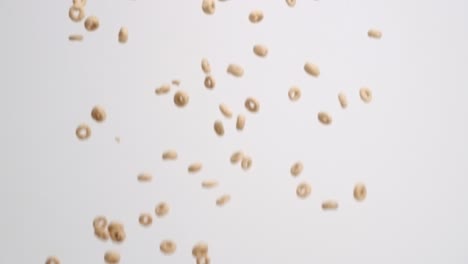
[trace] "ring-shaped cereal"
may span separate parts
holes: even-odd
[[[173,254],[176,250],[176,245],[173,241],[169,240],[163,240],[160,245],[160,249],[162,253],[168,255]]]
[[[109,239],[109,235],[106,229],[95,228],[94,233],[96,237],[104,241],[107,241]]]
[[[288,92],[288,96],[291,101],[298,101],[300,99],[301,95],[301,90],[297,87],[294,86],[293,88],[292,86]]]
[[[301,162],[297,162],[293,164],[290,169],[290,172],[292,176],[296,177],[300,175],[303,169],[303,164]]]
[[[242,157],[241,166],[243,170],[249,170],[251,168],[252,164],[252,159],[248,156],[244,156]]]
[[[210,258],[207,256],[203,256],[205,257],[196,258],[196,264],[210,264]]]
[[[100,22],[99,24],[99,19],[95,16],[91,16],[87,17],[84,23],[85,28],[86,30],[91,32],[97,30],[99,28]]]
[[[159,217],[163,217],[169,213],[170,209],[169,205],[167,203],[163,202],[162,202],[158,204],[155,209],[155,214]]]
[[[146,213],[141,213],[143,214],[140,214],[139,218],[139,222],[141,225],[146,227],[151,225],[153,221],[152,216],[150,214]]]
[[[308,197],[310,195],[311,191],[311,187],[308,183],[302,182],[304,183],[301,183],[297,186],[296,193],[299,198],[304,199]]]
[[[207,77],[206,75],[204,82],[204,86],[208,89],[213,89],[215,87],[216,83],[215,79],[210,75],[208,75]]]
[[[247,110],[253,113],[255,113],[259,111],[259,102],[254,98],[251,97],[247,98],[245,102],[245,106]]]
[[[357,183],[355,187],[353,193],[354,197],[356,201],[362,201],[366,198],[367,194],[367,191],[366,186],[362,183]]]
[[[46,264],[59,264],[61,263],[59,259],[57,259],[59,258],[55,256],[52,256],[48,257],[45,263]]]
[[[207,256],[208,252],[208,246],[206,243],[202,242],[199,242],[193,246],[192,251],[192,255],[197,258],[199,258]]]
[[[93,221],[93,227],[96,229],[106,229],[107,227],[108,222],[105,216],[96,216],[94,220]]]
[[[85,7],[87,3],[87,0],[73,0],[73,5],[76,6]]]
[[[181,91],[177,91],[174,96],[174,103],[179,107],[183,107],[188,103],[189,99],[189,97],[185,92]]]
[[[324,112],[319,112],[317,116],[319,121],[323,124],[326,125],[330,125],[332,122],[332,118],[328,113]]]
[[[296,0],[286,0],[287,5],[290,7],[294,7],[296,4]]]
[[[371,102],[372,98],[372,91],[368,88],[364,87],[360,89],[359,93],[361,98],[363,102],[367,103]]]
[[[80,124],[77,128],[75,133],[79,140],[84,140],[88,139],[91,135],[91,130],[89,126],[85,124]]]
[[[82,21],[85,16],[85,13],[83,7],[81,6],[72,5],[69,10],[69,15],[70,19],[74,22],[78,22]]]

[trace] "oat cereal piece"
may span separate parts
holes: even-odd
[[[153,177],[152,174],[151,174],[147,172],[143,172],[139,174],[138,175],[137,177],[138,181],[143,182],[148,182],[152,181]]]
[[[128,40],[128,29],[125,27],[121,27],[118,34],[118,39],[119,43],[125,44]]]
[[[306,62],[304,66],[304,69],[306,73],[310,75],[315,77],[319,77],[320,73],[320,70],[318,66],[314,64],[307,62]]]
[[[85,7],[87,3],[87,0],[73,0],[73,5],[76,6]]]
[[[108,222],[107,217],[99,215],[101,216],[96,216],[93,221],[93,225],[94,229],[106,229],[107,227]]]
[[[268,54],[268,48],[264,45],[263,45],[258,44],[254,46],[253,49],[254,54],[260,57],[266,57]]]
[[[370,103],[372,99],[372,92],[369,88],[365,87],[362,87],[359,92],[360,97],[363,102],[366,103]]]
[[[231,200],[231,196],[227,194],[220,196],[216,201],[216,205],[221,207],[222,206],[223,206]]]
[[[163,240],[160,245],[160,250],[163,254],[168,255],[169,255],[173,254],[176,250],[176,246],[175,242],[174,242],[170,240]]]
[[[206,257],[208,253],[208,245],[204,242],[199,242],[193,246],[192,251],[192,255],[197,258]]]
[[[338,202],[334,200],[327,200],[322,202],[322,209],[325,210],[334,210],[338,209]]]
[[[203,58],[201,62],[201,66],[203,73],[208,74],[212,73],[211,72],[211,67],[209,61],[205,58]]]
[[[81,6],[76,5],[72,5],[69,9],[69,18],[74,22],[79,22],[83,20],[85,16],[85,12],[83,7]]]
[[[189,173],[195,173],[199,172],[202,168],[202,163],[198,162],[194,163],[193,163],[189,165],[188,170]]]
[[[323,124],[326,125],[330,125],[332,123],[332,119],[330,115],[328,113],[324,112],[319,112],[317,116],[318,116],[318,120]]]
[[[293,88],[292,86],[288,92],[288,96],[290,100],[294,102],[294,101],[298,101],[300,99],[301,95],[301,91],[297,86],[293,86]]]
[[[357,183],[354,188],[354,189],[353,193],[355,200],[360,202],[365,200],[367,195],[367,189],[365,185],[366,184],[361,183]]]
[[[241,114],[239,114],[237,118],[236,125],[237,130],[242,131],[244,129],[245,125],[246,119],[245,115]]]
[[[241,163],[241,168],[246,171],[250,169],[252,165],[252,159],[248,156],[243,156]]]
[[[196,264],[210,264],[210,258],[207,256],[203,256],[205,257],[196,258]]]
[[[104,256],[104,259],[106,263],[111,264],[116,264],[120,262],[120,258],[121,258],[119,253],[115,251],[107,251]]]
[[[219,181],[213,180],[203,180],[201,184],[203,188],[207,189],[211,189],[217,187],[219,183],[217,182]]]
[[[178,155],[176,151],[174,150],[168,150],[164,152],[163,151],[162,158],[164,160],[176,160],[178,157]]]
[[[187,105],[189,101],[189,97],[188,94],[182,91],[177,91],[174,96],[174,103],[179,107],[183,107]]]
[[[47,258],[45,264],[59,264],[61,263],[59,259],[57,259],[59,258],[55,256],[51,256]]]
[[[205,14],[210,15],[214,14],[216,8],[215,1],[216,0],[203,0],[202,3],[202,9]]]
[[[259,110],[260,105],[259,104],[258,100],[252,97],[248,97],[245,101],[244,106],[245,104],[246,109],[252,113],[257,113]]]
[[[151,225],[153,221],[153,219],[151,215],[147,213],[141,213],[139,217],[139,222],[142,226],[147,227]]]
[[[170,92],[171,86],[168,84],[164,84],[159,87],[155,89],[155,93],[158,95],[166,94]]]
[[[240,162],[243,159],[244,155],[242,151],[238,151],[234,152],[231,156],[230,160],[232,164],[236,164]]]
[[[286,0],[287,5],[290,7],[294,7],[296,4],[296,0]]]
[[[126,237],[126,235],[123,224],[122,224],[118,222],[110,222],[107,229],[108,229],[109,235],[112,241],[117,242],[119,243],[124,241]]]
[[[70,34],[68,38],[69,40],[70,41],[82,41],[83,39],[83,35],[79,34],[71,34],[71,36]]]
[[[80,124],[77,128],[75,133],[79,140],[84,140],[88,139],[91,135],[91,131],[90,127],[86,124]]]
[[[204,81],[204,85],[207,89],[211,89],[215,88],[216,82],[214,78],[210,75],[206,76]]]
[[[171,84],[172,83],[174,85],[179,86],[181,82],[179,81],[181,80],[176,79],[172,80]]]
[[[302,162],[298,161],[299,162],[296,162],[291,166],[290,171],[291,175],[295,177],[299,176],[302,172],[303,170],[303,166]]]
[[[347,108],[348,104],[348,101],[346,95],[342,92],[341,91],[338,95],[338,98],[340,105],[343,109]]]
[[[261,22],[263,20],[264,16],[263,12],[259,10],[253,10],[255,11],[251,11],[250,15],[249,13],[249,18],[250,22],[255,24]]]
[[[380,30],[376,29],[370,29],[368,32],[368,37],[376,39],[381,39],[382,35],[382,32]]]
[[[231,110],[227,105],[222,103],[222,104],[219,105],[219,109],[223,115],[224,116],[227,118],[231,118],[233,114]]]
[[[238,77],[242,77],[244,74],[244,70],[240,65],[234,64],[229,64],[227,68],[227,73],[232,75],[233,76]]]
[[[95,16],[91,16],[87,17],[84,23],[85,29],[88,31],[92,32],[98,29],[100,24],[99,19]]]
[[[307,182],[302,182],[297,186],[296,193],[299,198],[303,199],[307,198],[310,194],[311,192],[311,188],[310,184],[306,183]]]
[[[170,209],[169,205],[167,203],[163,202],[162,202],[157,205],[156,206],[155,210],[156,216],[160,217],[160,218],[165,216],[169,213]]]
[[[91,116],[95,121],[100,123],[104,121],[105,121],[106,117],[106,112],[104,108],[100,106],[94,106],[91,112]]]
[[[217,120],[214,123],[214,129],[215,133],[219,136],[223,136],[225,131],[224,130],[224,126],[222,122],[223,121]]]
[[[96,228],[95,230],[94,228],[94,233],[97,238],[103,241],[107,241],[109,239],[109,235],[107,230],[106,229],[102,229]]]

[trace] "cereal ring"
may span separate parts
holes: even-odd
[[[203,256],[205,257],[196,258],[196,264],[210,264],[210,258],[207,256]]]
[[[253,49],[254,54],[260,57],[266,57],[268,54],[268,48],[266,46],[262,45],[258,45],[260,44],[256,45],[255,45]]]
[[[292,86],[288,92],[288,96],[291,101],[298,101],[300,99],[301,95],[301,91],[298,87],[294,86],[293,87]]]
[[[294,7],[296,4],[296,0],[286,0],[287,5],[290,7]]]
[[[128,29],[125,27],[121,27],[118,34],[118,39],[119,43],[125,44],[128,40]]]
[[[180,80],[174,79],[173,81],[172,79],[172,84],[178,86],[180,85]]]
[[[202,168],[202,163],[198,162],[194,163],[193,163],[189,165],[188,170],[189,173],[195,173],[199,172]]]
[[[210,74],[211,72],[211,67],[209,61],[205,58],[203,58],[201,62],[201,66],[202,70],[205,74]]]
[[[82,21],[85,16],[85,12],[83,8],[83,6],[73,5],[72,5],[69,10],[69,18],[74,22],[78,22]]]
[[[192,251],[192,255],[197,258],[206,257],[208,253],[208,246],[206,243],[202,242],[199,242],[193,246]]]
[[[230,201],[231,197],[230,195],[226,194],[221,196],[216,200],[216,205],[219,206],[223,206]]]
[[[225,104],[220,104],[219,107],[219,109],[223,115],[227,118],[231,118],[232,116],[232,112],[230,108]]]
[[[116,264],[120,262],[120,254],[118,252],[114,251],[107,251],[104,256],[104,259],[106,263],[111,264]]]
[[[304,182],[302,183],[301,183],[297,186],[296,193],[299,198],[303,199],[307,198],[310,194],[311,192],[311,188],[310,184]]]
[[[346,96],[343,92],[340,92],[338,95],[338,99],[340,104],[343,109],[347,108],[348,104],[348,102]]]
[[[112,241],[117,242],[122,242],[124,241],[126,237],[126,233],[125,233],[123,224],[116,222],[110,222],[108,226],[108,229],[109,235]]]
[[[325,210],[336,210],[338,207],[338,202],[334,200],[327,200],[323,202],[322,203],[322,209]]]
[[[214,123],[214,127],[215,133],[219,136],[223,136],[225,131],[224,132],[224,127],[222,121],[218,120],[217,119]]]
[[[138,175],[137,177],[138,181],[143,182],[148,182],[152,181],[153,176],[149,173],[147,172],[143,172],[139,174]]]
[[[359,183],[357,185],[356,183],[353,193],[355,200],[360,202],[361,201],[365,200],[367,195],[367,189],[364,183]]]
[[[162,158],[164,160],[176,160],[178,157],[178,155],[176,151],[174,150],[168,150],[164,152],[163,151]]]
[[[255,113],[259,111],[259,101],[252,97],[250,97],[246,99],[244,104],[247,110],[253,113]]]
[[[75,133],[79,140],[84,140],[88,139],[91,135],[91,130],[89,126],[85,124],[80,124],[77,128]]]
[[[304,68],[305,72],[312,76],[317,77],[319,77],[320,73],[320,70],[318,66],[314,64],[307,62],[306,62],[304,66]]]
[[[151,215],[147,213],[144,213],[140,214],[139,218],[139,222],[142,226],[147,227],[151,225],[153,220]]]
[[[258,10],[253,10],[249,15],[249,19],[251,23],[258,23],[262,21],[264,17],[264,15],[262,11]]]
[[[87,0],[73,0],[73,4],[74,6],[78,6],[85,7],[87,3]]]
[[[169,213],[170,209],[169,205],[167,203],[163,202],[162,202],[158,204],[155,209],[155,212],[158,217],[163,217],[167,215]]]
[[[59,259],[57,259],[59,258],[55,256],[52,256],[48,257],[45,263],[46,264],[59,264],[61,263]]]
[[[360,96],[360,97],[364,103],[367,103],[371,102],[372,98],[372,92],[369,88],[365,87],[362,87],[359,92]]]
[[[245,171],[250,169],[252,165],[252,159],[248,156],[243,156],[241,163],[241,166],[244,171],[245,169]]]
[[[330,125],[332,123],[332,119],[330,115],[328,113],[324,112],[319,112],[318,115],[318,119],[322,124],[326,125]]]
[[[99,19],[95,16],[91,16],[87,17],[84,23],[85,28],[86,30],[91,32],[97,30],[99,28],[100,22],[99,24]]]
[[[99,106],[94,106],[91,112],[91,117],[97,122],[101,122],[105,121],[106,117],[106,112],[103,107]]]
[[[232,75],[236,77],[242,77],[244,73],[244,69],[239,65],[235,64],[229,64],[227,69],[227,73]]]
[[[215,187],[218,186],[218,181],[214,180],[206,180],[201,183],[201,184],[203,188],[210,189]]]
[[[204,82],[204,86],[208,89],[213,89],[215,87],[216,83],[215,79],[212,76],[208,75],[207,77],[206,75]]]
[[[68,41],[82,41],[83,39],[83,35],[77,34],[71,34],[73,35],[69,35],[68,39],[70,40]]]
[[[380,30],[376,29],[370,29],[368,32],[368,37],[376,39],[380,39],[382,36],[382,32]]]
[[[176,250],[176,245],[173,241],[169,240],[165,240],[161,242],[160,246],[160,250],[163,254],[168,255],[169,255],[173,254]]]
[[[96,216],[93,221],[93,227],[96,229],[106,229],[107,227],[108,222],[106,217],[104,216]]]
[[[239,114],[237,118],[236,125],[237,130],[241,131],[243,130],[245,126],[246,118],[243,114]]]
[[[295,177],[299,176],[303,170],[303,164],[299,161],[295,163],[291,166],[290,171],[291,175]]]
[[[174,103],[179,107],[184,107],[189,101],[189,97],[186,93],[182,91],[179,91],[175,93],[174,98]]]
[[[242,151],[238,151],[234,152],[231,156],[230,160],[232,164],[236,164],[240,162],[243,158],[244,155]]]
[[[170,93],[170,88],[171,88],[169,84],[164,84],[159,87],[155,89],[155,93],[158,95],[167,94],[169,91]]]
[[[107,241],[109,239],[109,235],[106,229],[102,229],[96,228],[94,231],[95,236],[99,239],[103,241]]]
[[[202,9],[205,14],[210,15],[214,14],[216,6],[215,4],[215,0],[203,0],[202,5]]]

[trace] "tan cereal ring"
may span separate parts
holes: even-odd
[[[338,202],[334,200],[327,200],[322,202],[322,209],[325,210],[334,210],[338,209]]]
[[[299,176],[301,174],[303,170],[303,166],[302,162],[298,162],[300,161],[296,162],[291,166],[290,171],[291,175],[295,177]]]
[[[211,189],[217,187],[218,185],[218,181],[214,180],[203,180],[201,184],[203,188],[207,189]]]
[[[82,41],[84,37],[82,36],[84,35],[78,34],[71,34],[71,36],[70,34],[68,38],[69,40],[70,41]]]
[[[360,202],[361,201],[365,200],[367,195],[367,189],[364,183],[359,183],[355,185],[353,193],[355,200]]]
[[[88,139],[91,135],[91,130],[89,126],[85,124],[80,124],[77,128],[75,133],[79,140],[84,140]]]
[[[123,224],[116,222],[110,222],[107,229],[108,229],[109,235],[112,241],[117,242],[122,242],[125,240],[126,236],[126,235]]]
[[[105,121],[106,117],[106,112],[104,108],[100,106],[94,106],[91,112],[91,116],[95,121],[100,123],[101,122]]]
[[[85,16],[85,12],[83,6],[80,6],[72,5],[69,10],[69,18],[74,22],[78,22],[82,21]]]
[[[238,163],[243,159],[244,155],[242,151],[237,151],[233,153],[230,158],[230,162],[233,164],[237,164]]]
[[[259,110],[260,106],[258,100],[252,97],[248,97],[245,101],[245,103],[244,104],[247,110],[253,113],[257,113]]]
[[[199,172],[202,168],[202,163],[198,162],[194,163],[193,163],[188,166],[188,172],[191,173],[195,173]]]
[[[216,8],[215,1],[216,0],[203,0],[202,5],[202,9],[205,14],[210,15],[214,14]]]
[[[288,92],[288,96],[291,101],[298,101],[300,99],[301,95],[301,91],[298,87],[294,86],[290,88]]]
[[[372,98],[372,92],[369,88],[365,87],[362,87],[359,92],[360,97],[363,102],[367,103],[371,102]]]
[[[100,24],[99,19],[95,16],[90,16],[88,17],[87,17],[84,23],[84,25],[86,30],[91,32],[96,30],[98,29]]]
[[[143,172],[139,174],[138,173],[137,179],[138,181],[143,182],[148,182],[152,181],[153,176],[151,176],[153,175],[147,172]]]
[[[307,198],[310,194],[311,192],[311,188],[310,184],[303,182],[299,184],[296,189],[296,193],[299,198],[303,199]]]
[[[242,159],[241,164],[241,168],[245,171],[250,169],[252,165],[252,159],[248,156],[243,156]]]
[[[236,77],[242,77],[244,74],[244,70],[240,65],[234,64],[229,64],[227,68],[227,73],[228,73]]]
[[[57,259],[59,258],[55,256],[51,256],[47,258],[45,264],[59,264],[61,263],[59,259]]]
[[[211,67],[209,61],[205,58],[203,58],[201,62],[201,66],[203,73],[208,74],[212,73],[211,72]]]
[[[294,7],[296,4],[296,0],[286,0],[287,5],[290,7]]]
[[[118,42],[123,44],[127,42],[128,40],[128,29],[125,27],[121,27],[118,34]]]
[[[268,54],[268,48],[264,45],[256,44],[258,45],[254,45],[253,50],[254,54],[260,57],[266,57]]]
[[[340,105],[343,109],[347,108],[348,104],[348,101],[346,95],[342,92],[341,91],[338,95],[338,98]]]
[[[164,152],[163,151],[162,158],[164,160],[176,160],[178,157],[178,153],[174,150],[168,150]]]
[[[227,194],[223,195],[218,198],[217,197],[216,204],[218,206],[223,206],[231,200],[231,196]]]
[[[93,221],[93,227],[96,229],[106,229],[107,227],[108,222],[106,217],[104,216],[96,216]]]
[[[119,253],[115,251],[106,251],[105,256],[104,254],[104,259],[106,263],[111,264],[116,264],[120,262],[120,258],[121,258]]]
[[[199,242],[193,246],[192,251],[192,255],[197,258],[206,257],[208,253],[208,246],[206,243],[202,242]]]
[[[368,32],[368,37],[376,39],[380,39],[382,36],[382,32],[380,30],[376,29],[370,29]]]
[[[177,91],[174,96],[174,103],[179,107],[184,107],[189,102],[189,98],[188,94],[182,91]]]
[[[227,118],[231,118],[233,114],[230,108],[225,104],[220,104],[219,107],[219,109],[223,115],[224,116]]]
[[[73,0],[73,5],[76,6],[85,7],[87,3],[87,0]]]
[[[330,125],[332,122],[332,118],[328,113],[324,112],[319,112],[317,116],[319,121],[323,124],[326,125]]]
[[[103,229],[95,228],[94,231],[95,236],[101,240],[106,241],[109,239],[109,235],[107,230],[105,229]]]
[[[262,11],[258,10],[253,10],[255,11],[251,11],[251,13],[249,15],[249,19],[251,23],[258,23],[262,21],[264,17],[264,15]]]
[[[320,70],[318,66],[314,64],[307,62],[306,62],[304,66],[304,69],[306,73],[310,75],[315,77],[319,77],[320,73]]]
[[[169,255],[173,254],[176,250],[176,245],[173,241],[169,240],[165,240],[161,242],[160,246],[160,250],[163,254],[168,255]]]
[[[210,264],[210,258],[207,256],[203,256],[205,257],[196,258],[196,264]]]
[[[160,217],[164,217],[165,216],[169,213],[170,209],[169,205],[167,203],[163,202],[162,202],[157,205],[156,204],[155,210],[156,216]]]
[[[166,94],[170,92],[171,86],[168,84],[164,84],[159,87],[155,89],[155,93],[158,95]]]
[[[223,136],[225,132],[223,123],[221,122],[223,121],[217,120],[214,123],[214,129],[215,133],[219,136]]]
[[[210,75],[206,76],[204,81],[204,85],[207,89],[211,89],[215,88],[216,82],[214,78]]]
[[[245,115],[241,114],[239,114],[237,118],[236,125],[237,130],[242,131],[244,129],[245,125],[246,119]]]
[[[147,227],[151,225],[153,221],[153,219],[151,215],[147,213],[141,213],[139,217],[139,222],[142,226]]]
[[[173,81],[172,79],[172,84],[178,86],[179,86],[181,82],[179,81],[181,80],[175,79]]]

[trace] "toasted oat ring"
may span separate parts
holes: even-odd
[[[347,108],[348,104],[348,102],[346,96],[343,92],[340,92],[338,95],[338,99],[340,104],[343,109]]]
[[[322,203],[322,209],[325,210],[334,210],[338,209],[338,202],[334,200],[327,200],[323,202]]]
[[[158,217],[163,217],[169,213],[170,209],[169,205],[167,203],[163,202],[162,202],[158,204],[155,209],[155,212]]]
[[[362,87],[359,92],[361,98],[363,102],[367,103],[371,102],[372,98],[372,92],[369,88],[365,87]]]
[[[70,34],[68,38],[69,40],[70,41],[82,41],[84,37],[82,36],[84,35],[76,34],[71,34],[71,36]]]
[[[77,128],[75,133],[79,140],[84,140],[88,139],[91,135],[91,130],[89,126],[85,124],[80,124]]]
[[[141,225],[146,227],[151,225],[153,220],[151,215],[147,213],[144,213],[140,214],[139,218],[139,222]]]
[[[250,112],[255,113],[259,111],[259,101],[252,97],[248,97],[245,102],[245,106]]]
[[[124,226],[120,223],[116,222],[110,222],[107,229],[108,229],[109,235],[112,241],[117,242],[122,242],[125,240],[126,236],[126,234],[124,230]]]
[[[293,87],[292,86],[288,92],[288,96],[291,101],[296,101],[300,99],[301,95],[301,91],[298,87],[294,86]]]
[[[137,179],[138,181],[143,182],[149,182],[151,181],[153,177],[150,173],[146,172],[141,172],[143,173],[138,174]]]
[[[157,95],[159,95],[166,94],[171,91],[170,90],[171,88],[169,84],[164,84],[159,87],[155,89],[156,96]]]
[[[292,176],[296,177],[300,175],[303,169],[303,164],[301,162],[298,162],[294,163],[291,167],[290,172]]]
[[[188,167],[188,172],[190,173],[194,173],[199,172],[202,168],[202,163],[198,162],[197,162],[190,164]]]
[[[192,255],[197,258],[206,257],[208,253],[208,246],[206,243],[202,242],[199,242],[193,246],[192,251]]]
[[[216,0],[203,0],[202,5],[202,9],[205,14],[210,15],[214,14],[216,8],[215,1]]]
[[[227,118],[231,118],[233,113],[232,112],[232,111],[227,105],[222,103],[222,104],[219,105],[219,109],[223,115]]]
[[[87,3],[87,0],[73,0],[73,5],[76,6],[85,7]]]
[[[207,189],[216,188],[214,187],[218,186],[218,181],[214,180],[203,180],[201,184],[203,188]]]
[[[48,257],[45,263],[46,264],[59,264],[61,263],[59,259],[57,259],[59,258],[55,256],[52,256]]]
[[[91,16],[87,17],[84,23],[85,28],[86,30],[91,32],[97,30],[99,28],[100,22],[99,24],[99,19],[95,16]]]
[[[260,10],[253,10],[255,11],[251,11],[251,13],[249,15],[249,19],[251,23],[258,23],[262,21],[264,17],[264,15],[262,11]]]
[[[225,132],[223,123],[221,122],[223,121],[217,120],[214,123],[214,129],[215,133],[219,136],[223,136]]]
[[[330,115],[328,113],[324,112],[319,112],[317,116],[319,121],[323,124],[326,125],[330,125],[332,123],[332,119]]]
[[[163,240],[160,245],[160,249],[163,254],[168,255],[173,254],[176,250],[176,245],[173,241],[169,240]]]
[[[236,125],[237,131],[238,129],[240,131],[244,129],[245,125],[246,119],[245,115],[241,114],[239,114],[237,118]]]
[[[168,150],[164,152],[163,151],[162,158],[164,160],[176,160],[178,156],[177,152],[174,150]]]
[[[210,264],[210,258],[207,256],[202,256],[204,257],[196,258],[196,264]]]
[[[105,216],[97,216],[93,221],[93,227],[96,229],[106,229],[107,227],[108,222]]]
[[[204,82],[204,86],[208,89],[213,89],[215,87],[216,83],[215,79],[210,75],[208,75],[207,77],[206,75]]]
[[[231,200],[231,196],[227,194],[220,196],[216,201],[216,205],[219,206],[223,206]]]
[[[181,91],[177,91],[174,96],[174,103],[179,107],[184,107],[189,101],[189,97],[186,92]]]
[[[241,166],[243,170],[249,170],[251,168],[252,164],[252,159],[248,156],[244,156],[242,157]]]
[[[85,12],[83,8],[83,6],[76,5],[72,5],[69,10],[69,15],[70,19],[74,22],[78,22],[82,21],[85,16]]]
[[[119,253],[115,251],[106,251],[105,256],[104,254],[104,259],[106,263],[111,264],[116,264],[120,262],[120,258],[121,258]]]
[[[242,151],[237,151],[235,152],[231,155],[230,160],[232,164],[236,164],[242,160],[244,155]]]
[[[353,194],[356,201],[362,201],[366,198],[367,194],[367,190],[366,186],[362,183],[358,183],[357,185],[356,183]]]
[[[100,123],[104,121],[105,121],[107,115],[105,109],[101,106],[98,105],[93,107],[91,112],[91,116],[95,121]]]
[[[296,4],[296,0],[286,0],[287,5],[290,7],[294,7]]]
[[[311,188],[310,184],[304,182],[302,183],[301,183],[297,186],[296,193],[299,198],[303,199],[307,198],[310,194],[311,192]]]
[[[109,235],[107,231],[105,230],[107,229],[103,229],[95,228],[94,233],[96,237],[104,241],[107,241],[109,239]]]

